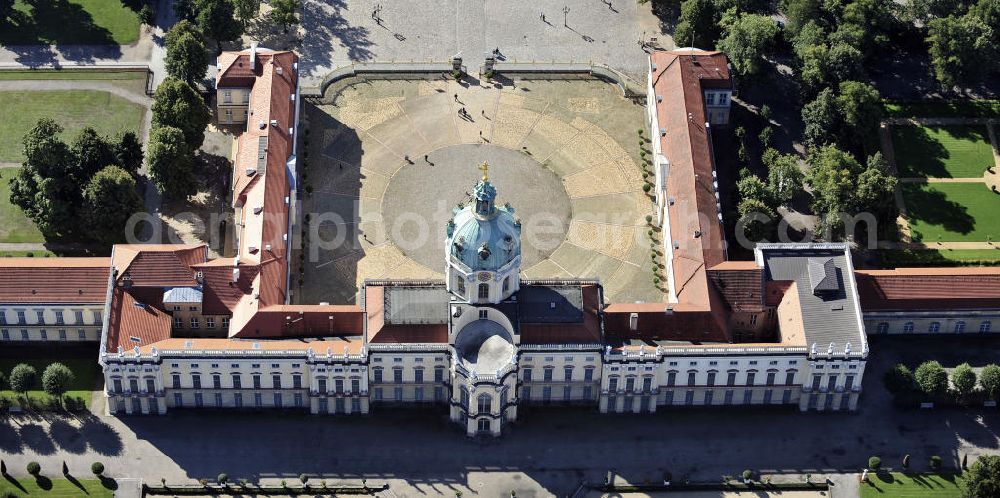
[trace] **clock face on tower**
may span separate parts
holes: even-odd
[[[492,273],[488,272],[479,272],[477,275],[477,279],[481,282],[489,282],[492,278]]]

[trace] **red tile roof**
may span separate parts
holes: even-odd
[[[0,303],[10,304],[29,303],[39,303],[96,304],[105,302],[111,265],[111,258],[57,258],[0,258]]]
[[[235,333],[232,337],[245,338],[327,337],[332,336],[361,336],[363,332],[364,314],[357,305],[277,305],[258,310],[243,329]]]
[[[764,278],[763,269],[759,267],[752,261],[731,261],[717,265],[709,269],[707,273],[709,279],[716,289],[721,294],[731,310],[736,311],[756,312],[764,309]]]
[[[121,244],[115,246],[112,255],[113,264],[118,273],[117,281],[121,282],[128,274],[133,286],[144,287],[187,287],[197,285],[193,265],[204,262],[207,257],[207,246],[200,244],[187,245],[179,244],[151,245],[139,245]]]
[[[906,310],[973,309],[989,308],[1000,309],[1000,268],[994,267],[962,268],[903,268],[892,270],[860,270],[855,272],[861,306],[864,311]]]
[[[640,340],[660,340],[730,342],[727,324],[724,317],[717,313],[683,304],[674,304],[672,312],[667,312],[667,303],[620,303],[608,305],[604,311],[606,336],[613,341]],[[630,316],[633,312],[638,315],[637,330],[632,330],[630,326]]]
[[[110,318],[108,324],[108,335],[106,345],[106,351],[110,353],[117,352],[119,346],[126,351],[138,346],[151,345],[170,337],[171,325],[171,317],[163,310],[155,306],[136,299],[129,291],[116,286],[112,297]],[[133,337],[139,339],[139,342],[132,341]]]
[[[719,52],[709,52],[692,49],[682,49],[671,51],[656,51],[650,57],[655,68],[652,75],[654,93],[664,99],[656,104],[658,124],[667,132],[659,137],[661,149],[670,163],[667,181],[667,195],[675,200],[667,209],[670,226],[670,241],[676,243],[671,262],[674,287],[678,302],[695,304],[704,309],[714,309],[705,269],[724,262],[726,257],[725,244],[713,183],[715,179],[710,130],[705,126],[707,119],[703,97],[703,86],[729,87],[730,83],[725,56]]]
[[[367,339],[369,343],[448,343],[448,324],[426,324],[386,325],[384,320],[385,292],[384,287],[379,285],[367,285],[364,287],[365,293],[365,312],[367,320]]]

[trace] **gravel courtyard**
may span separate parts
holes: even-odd
[[[443,279],[445,226],[455,206],[465,202],[480,175],[479,164],[488,161],[490,178],[499,191],[499,203],[511,203],[522,222],[523,278],[600,278],[608,301],[662,301],[665,293],[653,284],[650,242],[645,217],[652,213],[652,199],[643,192],[637,129],[643,127],[643,107],[625,99],[615,85],[593,80],[508,80],[503,84],[435,79],[350,81],[333,84],[319,102],[307,103],[304,113],[308,134],[306,188],[313,188],[303,205],[311,220],[304,234],[310,241],[299,302],[352,303],[364,278]]]

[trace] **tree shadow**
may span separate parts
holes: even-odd
[[[99,476],[102,486],[105,488],[113,491],[118,489],[118,485],[116,480],[112,478],[104,476]]]
[[[4,422],[0,424],[0,453],[9,454],[16,454],[23,452],[23,443],[17,431],[12,425],[14,421],[11,417],[5,417]]]
[[[78,430],[62,418],[52,421],[49,427],[49,434],[54,443],[61,449],[70,453],[77,454],[81,454],[85,452],[87,448],[86,442]]]
[[[905,204],[910,218],[931,225],[937,225],[949,232],[963,234],[971,233],[974,228],[975,218],[969,215],[967,207],[950,199],[941,191],[926,188],[926,184],[903,184]],[[912,237],[916,241],[924,241],[922,235],[915,230]]]
[[[332,61],[332,56],[335,51],[340,52],[346,50],[347,59],[360,62],[369,61],[375,57],[371,49],[376,44],[370,40],[368,28],[361,26],[350,26],[342,12],[348,9],[346,0],[328,0],[324,1],[308,0],[303,2],[301,16],[303,29],[306,34],[302,42],[301,51],[302,60],[310,61],[310,67],[329,67]]]
[[[40,455],[50,455],[55,453],[56,449],[49,436],[41,425],[33,423],[24,425],[20,427],[20,437],[26,447]]]
[[[90,494],[82,484],[72,474],[67,473],[63,475],[70,483],[77,487],[85,494]]]
[[[120,435],[110,426],[102,421],[94,415],[90,415],[84,418],[79,431],[86,441],[91,450],[101,455],[112,456],[120,455],[123,449],[123,445]]]
[[[945,166],[944,161],[950,157],[949,151],[936,139],[931,136],[929,131],[932,127],[902,125],[893,128],[893,144],[900,177],[919,177],[948,178],[952,176]]]
[[[89,60],[94,58],[93,47],[81,47],[77,45],[97,45],[108,46],[100,52],[102,57],[113,57],[121,55],[121,51],[109,30],[95,24],[92,15],[79,5],[65,0],[24,0],[28,7],[28,12],[16,10],[8,17],[0,21],[0,43],[10,50],[18,54],[18,61],[26,65],[51,63],[55,61],[55,54],[49,45],[56,45],[64,57],[73,60]]]
[[[51,479],[43,475],[39,475],[35,476],[35,482],[38,487],[43,490],[48,491],[52,489],[53,483]]]

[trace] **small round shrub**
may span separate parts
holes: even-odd
[[[26,469],[29,474],[36,476],[40,474],[41,468],[39,463],[32,461],[27,464]]]
[[[874,470],[878,470],[881,465],[881,461],[880,457],[876,456],[871,456],[868,460],[868,465],[869,469]]]
[[[753,472],[751,470],[747,469],[742,472],[742,477],[746,482],[746,480],[750,480],[753,476]]]
[[[224,485],[228,482],[228,478],[227,474],[223,473],[220,473],[217,477],[217,482],[220,484]]]
[[[932,469],[937,470],[941,468],[942,464],[942,460],[940,456],[935,455],[930,457],[930,459],[929,463]]]
[[[100,462],[94,462],[91,466],[91,470],[93,474],[99,476],[103,474],[105,470],[105,466]]]
[[[645,221],[648,223],[651,223],[653,219],[654,218],[650,215],[646,215],[645,217]]]
[[[652,188],[652,185],[648,183],[645,183],[642,188],[645,193],[649,193]]]

